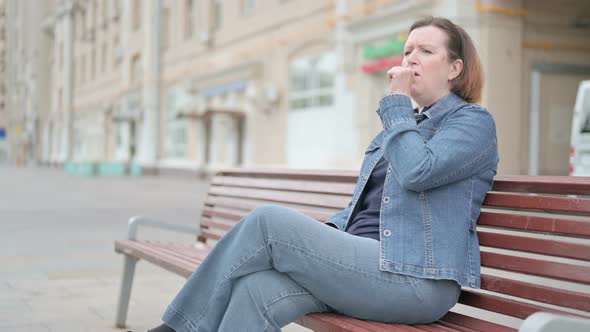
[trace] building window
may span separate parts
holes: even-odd
[[[119,40],[119,35],[117,34],[116,33],[113,39],[113,68],[116,68],[121,61],[122,55],[122,50],[120,49]]]
[[[333,105],[334,89],[334,77],[336,70],[336,58],[334,53],[326,53],[319,56],[308,57],[295,60],[291,65],[290,72],[290,110],[301,110],[322,107],[329,107]]]
[[[166,50],[169,48],[170,44],[170,9],[165,7],[162,11],[161,42],[161,48],[162,50]]]
[[[120,0],[111,0],[112,5],[111,6],[111,10],[112,14],[110,18],[109,16],[109,22],[111,19],[116,22],[116,26],[115,29],[116,31],[118,27],[121,20],[120,19],[121,7]]]
[[[141,65],[141,58],[139,54],[137,54],[132,57],[131,62],[131,82],[134,83],[139,82],[141,79],[141,72],[142,74]]]
[[[187,121],[184,119],[179,119],[177,116],[181,109],[180,110],[181,105],[186,104],[185,99],[189,97],[179,88],[178,88],[171,91],[168,96],[168,102],[166,116],[166,127],[167,131],[165,149],[166,158],[175,159],[181,159],[186,158],[187,142]]]
[[[92,20],[91,25],[94,31],[95,29],[95,32],[98,25],[98,6],[96,1],[93,1],[92,4]]]
[[[185,0],[185,39],[190,39],[193,37],[194,23],[194,1],[192,0]]]
[[[80,41],[84,39],[84,35],[86,28],[86,12],[84,11],[82,11],[80,15],[79,26],[76,32]]]
[[[82,55],[80,63],[80,82],[81,84],[85,83],[86,79],[86,59],[85,55]]]
[[[81,56],[80,56],[75,59],[75,60],[73,68],[74,82],[74,87],[75,87],[77,83],[81,83],[80,70],[81,72]]]
[[[222,15],[223,11],[222,0],[214,0],[212,10],[212,16],[211,14],[212,20],[211,27],[212,31],[216,31],[220,29],[222,21]]]
[[[95,79],[96,75],[96,64],[97,66],[96,59],[96,48],[93,48],[91,52],[90,69],[90,79],[91,81]]]
[[[102,5],[101,12],[102,10],[101,19],[101,24],[103,24],[103,26],[105,29],[108,25],[109,19],[108,14],[109,16],[108,9],[108,3],[105,1],[101,1],[101,7]]]
[[[62,99],[62,88],[59,88],[58,91],[58,106],[57,104],[58,109],[56,110],[61,111],[62,111],[63,100]]]
[[[141,24],[141,0],[133,0],[132,3],[132,24],[133,30],[137,30],[140,28]]]
[[[77,71],[79,70],[78,68],[79,66],[78,59],[74,59],[76,60],[72,63],[72,84],[75,88],[77,82],[78,82],[78,75]]]
[[[108,47],[106,43],[103,43],[102,47],[101,62],[101,73],[105,73],[107,69],[106,67],[107,65],[107,61]]]
[[[254,14],[255,13],[256,5],[256,0],[241,0],[242,6],[242,14],[245,16],[250,16]]]
[[[63,51],[64,47],[63,42],[60,42],[59,45],[58,65],[59,70],[62,71],[63,69],[63,59],[64,53]]]

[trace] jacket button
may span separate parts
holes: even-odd
[[[392,168],[390,165],[387,169],[387,171],[389,174],[390,172],[391,174]]]
[[[383,198],[383,202],[386,204],[389,203],[390,199],[390,198],[386,196],[386,197]]]
[[[391,236],[391,231],[386,229],[386,230],[383,231],[383,235],[387,237]]]

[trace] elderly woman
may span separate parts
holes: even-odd
[[[389,69],[390,94],[382,99],[377,110],[383,129],[368,146],[351,204],[324,224],[288,208],[270,205],[257,208],[250,212],[218,242],[170,305],[163,316],[164,324],[149,331],[200,331],[275,331],[306,314],[317,312],[335,312],[365,320],[412,324],[434,322],[457,303],[461,286],[480,287],[480,254],[476,226],[482,203],[493,182],[498,160],[495,124],[491,114],[478,103],[483,85],[481,66],[471,38],[462,28],[443,18],[427,18],[413,23],[405,46],[402,65]],[[419,106],[413,110],[411,98]]]

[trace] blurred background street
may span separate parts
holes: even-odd
[[[117,179],[94,179],[69,176],[58,170],[29,168],[18,169],[0,168],[0,218],[2,225],[0,236],[0,331],[107,331],[113,327],[123,257],[113,252],[113,240],[126,237],[126,221],[131,215],[142,214],[186,224],[196,224],[206,184],[200,182],[161,178]],[[140,262],[130,308],[129,325],[135,331],[144,331],[158,323],[164,308],[183,283],[184,279]],[[175,234],[160,233],[156,237],[192,241],[194,237]],[[139,236],[153,236],[148,231]]]

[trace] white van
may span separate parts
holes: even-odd
[[[570,159],[570,175],[575,176],[590,176],[590,80],[580,82],[575,104],[571,136]]]

